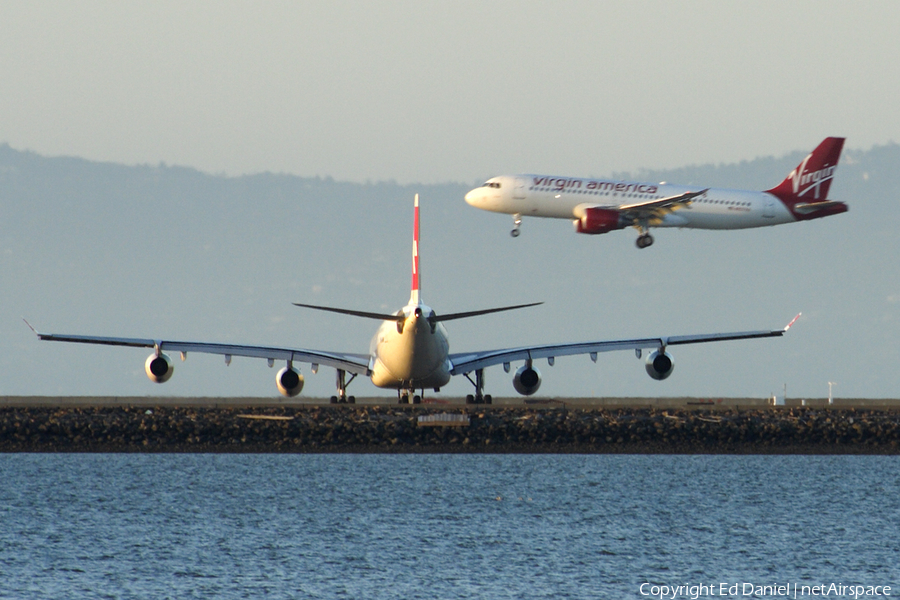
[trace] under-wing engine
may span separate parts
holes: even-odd
[[[150,380],[156,383],[164,383],[170,379],[174,371],[174,367],[169,357],[162,353],[154,353],[149,356],[145,363],[145,370],[147,375]]]
[[[649,376],[657,380],[663,380],[670,376],[674,368],[674,358],[664,350],[655,350],[647,358],[645,367]]]
[[[626,227],[625,220],[619,211],[601,208],[585,208],[582,217],[575,222],[576,232],[588,234],[602,234]]]
[[[539,389],[541,381],[541,376],[539,371],[530,364],[526,364],[518,369],[514,375],[513,384],[516,391],[522,395],[532,395]]]
[[[278,389],[281,394],[287,397],[294,397],[300,393],[304,384],[304,379],[302,375],[291,366],[285,366],[276,374],[276,384]]]

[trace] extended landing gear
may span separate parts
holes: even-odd
[[[480,396],[478,395],[466,395],[466,404],[492,404],[492,396],[489,394]]]
[[[483,394],[484,386],[484,376],[483,369],[477,369],[475,372],[475,381],[472,380],[468,373],[465,374],[466,378],[475,386],[475,395],[467,395],[466,400],[466,404],[492,404],[492,396],[489,394]]]
[[[520,236],[520,226],[522,222],[521,214],[517,213],[513,215],[514,223],[514,227],[509,234],[514,238]]]
[[[415,390],[411,389],[408,390],[400,389],[398,391],[398,404],[421,404],[423,400],[424,394],[424,390],[422,391],[422,395],[415,394]]]
[[[356,401],[355,396],[348,396],[346,390],[347,386],[356,378],[356,374],[353,374],[349,380],[346,380],[346,372],[341,369],[336,369],[336,377],[337,395],[330,398],[330,404],[355,404]]]
[[[636,246],[640,249],[646,248],[653,244],[654,240],[653,236],[647,232],[643,232],[636,240]]]

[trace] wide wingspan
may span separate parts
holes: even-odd
[[[367,374],[369,370],[369,355],[343,353],[304,349],[214,343],[142,338],[125,338],[45,333],[36,330],[26,321],[28,325],[41,340],[130,347],[153,348],[160,352],[179,352],[185,355],[190,352],[224,355],[228,361],[233,356],[238,356],[267,359],[271,361],[280,360],[326,366],[356,374]]]
[[[588,354],[595,360],[597,353],[621,350],[639,350],[647,348],[664,349],[666,346],[782,336],[800,317],[799,313],[788,325],[781,329],[768,331],[756,331],[642,338],[625,340],[616,340],[533,346],[467,353],[451,354],[449,358],[453,366],[451,370],[452,375],[464,374],[495,365],[508,363],[519,360],[531,360],[539,358],[551,359],[560,356]]]

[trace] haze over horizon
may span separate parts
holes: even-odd
[[[900,6],[890,1],[863,3],[817,2],[730,4],[699,0],[678,3],[569,1],[553,4],[522,2],[207,2],[143,1],[120,3],[96,0],[72,4],[0,2],[0,73],[5,87],[0,99],[0,140],[17,149],[126,164],[175,164],[228,175],[268,172],[331,177],[343,181],[395,181],[406,183],[472,182],[498,173],[533,172],[584,176],[750,160],[810,148],[828,134],[847,137],[850,148],[865,149],[900,140],[900,115],[892,109],[900,95],[900,41],[894,32]]]

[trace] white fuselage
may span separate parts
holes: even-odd
[[[623,206],[696,191],[701,187],[633,182],[615,182],[603,179],[589,179],[533,175],[496,176],[466,194],[466,202],[477,208],[494,212],[526,216],[569,219],[576,221],[582,217],[584,208],[602,208],[617,209]],[[734,229],[760,227],[796,221],[793,215],[779,199],[771,193],[711,188],[688,205],[664,216],[654,227],[684,227],[708,229]]]
[[[384,321],[371,341],[370,356],[371,379],[374,385],[384,388],[410,389],[439,388],[447,384],[450,378],[449,344],[445,328],[438,321],[433,327],[428,318],[432,313],[432,309],[422,304],[410,304],[400,310],[405,317],[401,325],[394,321]]]

